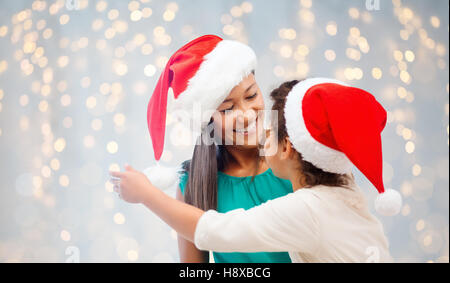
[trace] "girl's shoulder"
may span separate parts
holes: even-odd
[[[298,197],[303,198],[307,198],[312,201],[316,200],[317,201],[335,202],[336,204],[341,203],[347,206],[352,207],[358,209],[363,209],[367,208],[367,202],[365,197],[360,188],[354,183],[350,183],[347,187],[340,187],[320,185],[309,188],[302,189],[295,191],[298,192]]]

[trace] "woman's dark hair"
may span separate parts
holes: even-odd
[[[205,133],[202,133],[199,140],[195,146],[192,159],[184,162],[183,167],[184,171],[188,173],[188,180],[185,186],[184,195],[184,202],[193,205],[203,210],[215,209],[217,206],[217,176],[218,166],[217,149],[215,143],[209,144],[204,142]]]
[[[203,131],[195,146],[192,159],[183,162],[182,167],[183,173],[188,173],[188,180],[185,186],[184,195],[184,199],[185,203],[190,204],[206,211],[212,209],[217,210],[217,205],[218,185],[217,181],[218,171],[224,171],[231,162],[236,161],[233,157],[227,150],[226,145],[218,145],[213,142],[213,130],[209,133]],[[257,166],[261,159],[259,155],[255,160]],[[251,180],[253,181],[259,166],[255,167],[255,172]],[[208,126],[212,128],[212,120]]]
[[[303,183],[305,183],[307,187],[311,187],[319,185],[344,187],[348,185],[352,177],[323,171],[322,169],[318,168],[309,162],[304,160],[299,152],[298,154],[300,163],[300,169],[304,178]],[[272,120],[274,128],[274,131],[278,133],[278,141],[282,142],[288,135],[286,127],[286,123],[284,110],[287,96],[294,86],[300,82],[299,80],[294,80],[283,83],[280,87],[273,90],[270,95],[273,102],[272,110],[276,110],[278,114],[277,117],[271,117],[276,120]]]

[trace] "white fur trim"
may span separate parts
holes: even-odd
[[[257,64],[256,56],[253,50],[248,46],[237,41],[225,40],[221,40],[210,53],[206,55],[197,72],[189,81],[186,90],[180,94],[178,98],[174,101],[174,105],[173,109],[182,109],[191,113],[193,108],[194,103],[200,103],[202,112],[212,110],[216,110],[229,94],[234,87],[236,86],[256,68]],[[209,123],[210,117],[202,117],[202,127]]]
[[[303,159],[309,162],[325,171],[338,174],[347,174],[351,173],[352,163],[345,154],[322,144],[314,139],[309,132],[305,124],[302,109],[302,102],[305,94],[313,86],[326,83],[331,83],[348,86],[347,84],[333,79],[321,78],[311,78],[300,82],[292,89],[287,98],[284,111],[285,111],[286,126],[289,137],[295,149],[302,154]]]

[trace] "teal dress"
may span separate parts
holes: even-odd
[[[217,211],[223,213],[239,208],[243,208],[246,210],[264,203],[269,200],[284,196],[293,192],[292,186],[290,180],[281,179],[275,176],[270,168],[267,171],[254,177],[252,182],[252,176],[248,177],[237,177],[231,176],[219,171],[218,174],[218,206]],[[213,252],[214,260],[217,263],[291,263],[291,260],[287,252],[270,252],[248,253],[225,253]],[[181,174],[179,185],[180,189],[183,194],[188,178],[188,173]]]

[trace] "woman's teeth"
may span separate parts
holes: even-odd
[[[248,127],[243,129],[235,129],[234,131],[237,133],[242,134],[246,134],[255,132],[257,127],[257,122],[255,119],[255,121],[251,123],[253,124],[248,125]]]

